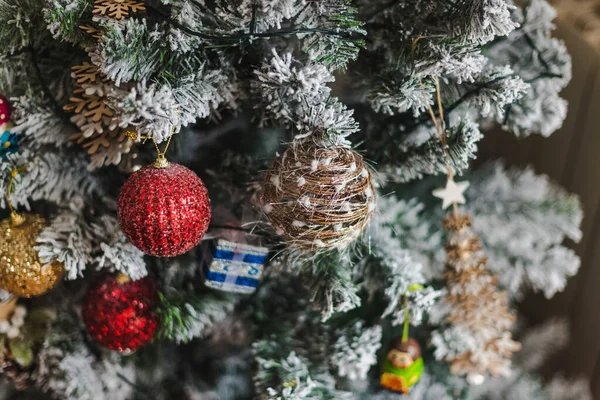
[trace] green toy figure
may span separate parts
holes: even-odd
[[[400,337],[392,341],[389,351],[383,365],[383,372],[381,376],[380,382],[382,386],[390,390],[407,394],[410,392],[410,388],[418,382],[424,370],[424,362],[421,356],[421,349],[417,341],[411,338],[404,340]]]

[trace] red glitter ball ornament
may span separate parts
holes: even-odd
[[[0,96],[0,125],[2,125],[9,122],[11,115],[9,103],[7,99],[1,95]]]
[[[158,325],[158,317],[154,311],[159,299],[157,287],[151,278],[146,277],[136,281],[132,281],[124,275],[119,275],[115,278],[110,276],[97,282],[91,286],[83,302],[82,311],[83,320],[91,337],[100,344],[110,349],[122,352],[133,352],[152,341]]]
[[[122,187],[118,200],[118,220],[124,234],[132,244],[145,253],[153,256],[164,257],[173,257],[186,253],[197,245],[206,232],[210,223],[211,213],[210,201],[207,190],[202,181],[194,172],[179,164],[169,163],[166,168],[158,168],[152,165],[146,166],[131,176]]]

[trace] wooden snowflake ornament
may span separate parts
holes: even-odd
[[[131,152],[134,144],[128,141],[125,131],[118,127],[118,116],[115,110],[109,106],[107,94],[115,89],[109,78],[95,65],[87,61],[79,65],[73,66],[71,75],[75,82],[77,87],[70,98],[70,102],[62,108],[74,114],[71,119],[81,130],[68,138],[75,141],[88,151],[90,158],[89,170],[111,164],[117,165],[123,160],[123,155]]]
[[[76,65],[71,68],[72,72],[71,75],[76,81],[78,85],[82,85],[87,83],[91,83],[108,82],[108,78],[105,74],[101,72],[97,66],[85,61],[80,65]]]
[[[102,120],[103,117],[111,117],[114,115],[114,111],[105,103],[104,99],[96,94],[89,95],[85,93],[84,89],[75,89],[73,95],[69,100],[71,102],[62,108],[66,111],[72,112],[76,114],[81,114],[88,119],[94,122],[98,122]]]
[[[102,40],[104,32],[100,29],[94,26],[88,25],[82,25],[78,27],[89,35],[94,39],[99,42]]]
[[[117,20],[121,20],[129,17],[130,13],[144,12],[146,9],[143,1],[129,0],[95,0],[94,5],[93,14],[98,15],[106,16]]]

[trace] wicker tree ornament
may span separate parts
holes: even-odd
[[[464,192],[468,186],[468,182],[455,182],[450,153],[448,149],[444,113],[439,82],[435,78],[439,121],[430,105],[428,110],[438,134],[447,162],[447,181],[445,189],[434,190],[434,196],[443,199],[443,209],[452,205],[452,211],[444,220],[444,227],[448,235],[448,241],[445,247],[447,256],[446,261],[447,271],[444,276],[447,283],[447,296],[448,314],[445,321],[452,327],[447,331],[453,333],[447,337],[435,331],[431,341],[439,348],[435,355],[445,360],[450,366],[450,372],[455,375],[466,376],[468,382],[474,385],[482,383],[487,373],[494,376],[510,374],[510,366],[512,354],[520,349],[520,344],[512,339],[511,328],[517,318],[509,310],[507,293],[499,290],[496,277],[487,270],[487,259],[479,239],[471,229],[471,219],[469,215],[460,213],[458,204],[465,204]],[[462,337],[469,338],[468,342],[459,343],[450,352],[446,342],[448,337],[453,342]]]
[[[470,343],[470,348],[465,348],[461,354],[449,354],[444,358],[450,365],[450,372],[456,375],[466,375],[470,382],[480,382],[486,373],[496,376],[509,374],[512,354],[520,349],[520,343],[513,341],[510,330],[517,318],[509,310],[507,293],[497,289],[497,277],[490,274],[486,267],[487,259],[483,253],[481,244],[478,238],[470,229],[471,221],[469,215],[453,212],[443,221],[449,237],[446,247],[447,261],[447,271],[445,275],[449,294],[446,301],[450,306],[450,311],[446,321],[459,332],[468,332],[473,339]]]
[[[303,250],[315,250],[329,248],[343,248],[356,239],[367,225],[375,207],[375,197],[370,171],[359,154],[348,147],[324,147],[312,142],[302,142],[291,145],[274,163],[266,175],[260,197],[260,202],[263,210],[278,234],[284,237],[290,246]]]

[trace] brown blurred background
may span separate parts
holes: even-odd
[[[481,158],[504,158],[512,165],[532,165],[538,173],[545,173],[569,191],[580,195],[585,214],[582,227],[584,236],[581,242],[571,244],[583,261],[578,276],[571,278],[565,291],[548,300],[541,294],[529,294],[522,305],[522,311],[530,324],[535,325],[555,316],[567,317],[571,324],[571,341],[566,350],[558,354],[546,367],[549,374],[561,371],[568,376],[587,376],[590,380],[595,399],[600,399],[600,0],[556,0],[552,2],[559,12],[557,35],[565,41],[573,60],[573,79],[562,95],[569,101],[569,113],[562,129],[546,139],[538,136],[520,139],[504,132],[490,133],[481,143]]]

